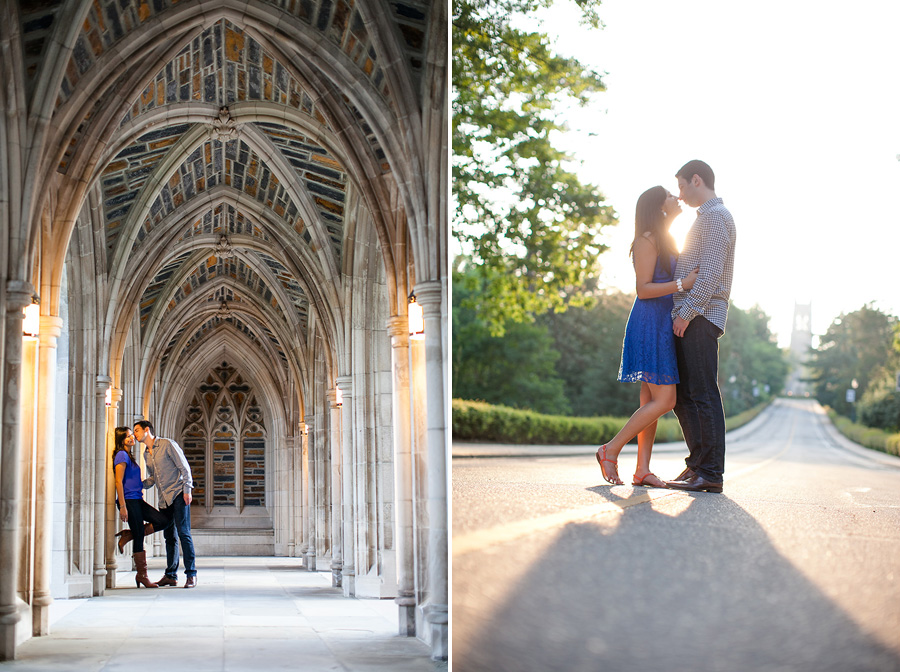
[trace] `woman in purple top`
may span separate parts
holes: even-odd
[[[146,554],[143,548],[144,537],[154,532],[162,530],[173,522],[143,500],[143,486],[140,467],[134,460],[131,454],[135,441],[131,427],[117,427],[114,432],[114,440],[113,465],[116,481],[117,501],[121,520],[129,525],[128,529],[122,531],[117,534],[119,551],[124,553],[124,546],[129,541],[133,541],[133,555],[137,572],[135,579],[136,586],[157,587],[156,583],[151,582],[147,574]]]

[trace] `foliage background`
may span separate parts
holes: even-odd
[[[544,315],[527,324],[508,322],[503,336],[492,336],[489,328],[467,304],[478,299],[465,280],[469,268],[459,265],[453,276],[453,334],[452,353],[454,398],[476,400],[543,413],[592,417],[605,416],[628,417],[639,405],[639,385],[617,382],[624,329],[635,296],[619,292],[592,292],[590,305]],[[788,369],[787,360],[768,328],[768,317],[758,306],[745,311],[732,304],[725,334],[720,340],[720,383],[727,416],[738,414],[782,392]]]

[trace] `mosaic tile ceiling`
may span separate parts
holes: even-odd
[[[169,342],[161,360],[164,366],[198,344],[209,331],[228,325],[257,349],[270,342],[286,366],[285,352],[293,347],[278,340],[279,329],[250,324],[240,313],[241,305],[267,306],[282,317],[282,326],[302,340],[309,323],[309,301],[298,278],[288,269],[299,265],[279,258],[279,250],[307,247],[313,260],[321,247],[331,252],[334,271],[340,267],[348,174],[337,158],[309,135],[282,124],[242,121],[219,109],[221,123],[176,123],[158,126],[142,134],[117,153],[104,169],[99,182],[105,226],[107,266],[110,271],[125,247],[130,265],[163,245],[183,245],[186,249],[159,266],[140,297],[139,312],[142,333],[146,336],[152,323]],[[147,85],[121,122],[130,126],[158,107],[194,101],[224,105],[253,98],[293,107],[309,117],[310,123],[328,130],[328,124],[299,82],[251,37],[223,19],[196,37]],[[232,304],[237,312],[189,325],[167,325],[166,321],[185,301],[214,299],[203,291],[219,278],[228,283],[229,291],[243,298]],[[250,236],[273,251],[269,254],[239,248],[219,256],[213,241],[225,240],[229,247],[233,236]],[[173,356],[172,349],[180,341],[182,352]],[[209,250],[198,254],[197,244]],[[265,157],[279,156],[275,164]]]

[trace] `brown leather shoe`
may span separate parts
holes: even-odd
[[[685,481],[689,479],[695,473],[690,467],[686,467],[673,481]]]
[[[695,473],[689,478],[685,480],[679,480],[666,482],[669,488],[695,492],[704,491],[714,493],[721,493],[724,485],[720,482],[714,482],[704,478],[700,475]]]
[[[164,575],[161,579],[156,582],[158,587],[171,586],[177,586],[177,578],[174,578],[167,575]]]
[[[187,576],[185,584],[183,587],[187,589],[193,588],[197,586],[197,581],[196,574],[192,576]]]

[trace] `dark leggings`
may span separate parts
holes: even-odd
[[[142,499],[125,499],[128,516],[128,523],[133,539],[133,554],[143,552],[144,530],[144,522],[152,523],[155,532],[161,531],[172,524],[172,520],[150,505]]]

